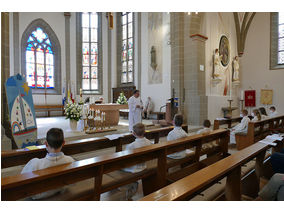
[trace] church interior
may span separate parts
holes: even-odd
[[[284,201],[284,13],[279,12],[1,12],[1,201],[165,201]]]

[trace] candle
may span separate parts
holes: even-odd
[[[245,91],[241,90],[240,99],[243,100],[244,100],[244,92]]]

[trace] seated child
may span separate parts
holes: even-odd
[[[51,128],[47,133],[45,143],[47,151],[48,152],[45,158],[40,159],[36,158],[31,159],[25,166],[22,171],[21,173],[25,173],[43,169],[63,164],[69,163],[74,161],[74,159],[73,158],[69,156],[65,156],[61,150],[65,143],[64,139],[64,135],[62,129],[56,128]],[[63,190],[63,188],[59,189],[52,190],[38,194],[33,196],[32,199],[40,199],[49,197]]]
[[[235,138],[235,134],[238,133],[247,133],[248,124],[250,120],[248,116],[248,112],[245,108],[240,115],[242,118],[241,123],[240,123],[231,129],[230,138],[230,143],[232,144],[236,144]]]
[[[269,109],[270,113],[269,116],[270,118],[277,117],[278,116],[278,112],[277,112],[275,107],[273,106],[272,105]]]
[[[136,138],[135,141],[127,145],[126,146],[125,150],[129,150],[138,148],[150,145],[152,145],[152,142],[144,137],[145,131],[145,127],[142,123],[138,123],[133,126],[133,134]],[[137,192],[138,186],[138,182],[135,182],[124,186],[126,189],[126,196],[127,200],[131,200],[131,197]],[[146,163],[142,163],[126,168],[122,169],[123,171],[133,173],[137,173],[142,171],[147,168]],[[121,190],[124,187],[120,187]]]
[[[203,125],[203,129],[199,129],[201,130],[197,131],[197,134],[205,134],[211,132],[210,126],[211,128],[211,124],[210,120],[204,120]],[[204,150],[205,149],[212,148],[213,146],[217,146],[216,141],[212,141],[214,142],[207,143],[202,145],[202,149]]]
[[[208,120],[204,120],[203,125],[203,129],[199,129],[201,130],[197,131],[197,134],[201,134],[210,132],[211,131],[210,126],[211,128],[211,122]]]
[[[262,117],[259,111],[260,110],[254,109],[252,113],[251,112],[251,116],[254,118],[250,121],[256,122],[254,121],[261,121],[262,119]]]
[[[183,120],[183,116],[180,114],[176,114],[174,117],[173,121],[174,129],[171,131],[169,133],[167,137],[167,141],[177,140],[178,139],[189,136],[182,128]],[[180,159],[186,157],[186,154],[188,154],[192,152],[191,150],[187,149],[185,150],[168,155],[166,156],[173,159]]]

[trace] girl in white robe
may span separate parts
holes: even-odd
[[[143,103],[140,97],[139,91],[137,90],[135,90],[133,96],[129,98],[128,102],[129,112],[129,131],[132,132],[133,130],[133,126],[138,123],[142,123],[142,119]]]
[[[248,116],[248,112],[247,110],[243,110],[241,115],[239,116],[243,117],[241,121],[241,123],[240,123],[231,129],[230,138],[230,143],[232,144],[236,144],[235,135],[237,133],[247,133],[248,125],[248,124],[250,120]]]

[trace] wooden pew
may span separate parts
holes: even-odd
[[[255,122],[249,122],[248,126],[248,130],[247,133],[236,133],[236,145],[238,150],[240,150],[247,147],[260,140],[263,139],[272,132],[276,130],[284,130],[284,115],[280,116],[263,120]]]
[[[227,177],[226,183],[225,194],[226,200],[241,200],[241,166],[256,157],[255,169],[256,177],[255,181],[259,187],[259,179],[262,174],[262,169],[265,153],[269,146],[265,144],[258,142],[242,150],[235,153],[230,156],[219,161],[180,180],[142,198],[141,201],[165,201],[186,200],[190,199],[210,186],[225,177]]]
[[[132,134],[128,134],[121,138],[114,140],[110,140],[104,137],[100,137],[84,139],[72,141],[66,143],[62,150],[66,155],[71,155],[86,152],[102,149],[113,147],[116,147],[116,152],[122,151],[122,146],[129,143],[134,142],[135,138]],[[38,146],[39,149],[34,150],[30,150],[20,149],[9,151],[1,151],[1,167],[4,168],[20,165],[26,164],[30,160],[33,158],[41,158],[45,157],[47,153],[46,150],[45,145]],[[151,140],[154,139],[156,144],[159,142],[159,138],[167,135],[173,128],[173,126],[167,127],[150,130],[146,130],[145,137]],[[188,133],[188,126],[183,124],[182,128]]]
[[[213,130],[219,129],[221,125],[227,125],[227,128],[231,128],[233,123],[234,123],[238,122],[237,123],[241,122],[242,118],[243,117],[237,117],[235,118],[230,118],[229,120],[229,118],[225,120],[214,120]]]
[[[34,108],[35,108],[35,112],[46,112],[48,113],[47,117],[50,117],[50,112],[53,111],[61,111],[62,113],[62,117],[64,114],[64,106],[62,105],[35,105]]]
[[[218,129],[206,135],[195,135],[173,141],[153,145],[132,150],[121,151],[117,153],[100,156],[71,163],[36,171],[8,177],[3,177],[1,182],[2,200],[17,200],[53,189],[92,178],[94,178],[94,185],[90,185],[90,189],[78,197],[72,197],[71,200],[99,200],[102,193],[133,182],[142,178],[143,190],[145,195],[163,187],[167,184],[168,168],[167,159],[167,155],[179,151],[190,148],[197,148],[193,159],[195,162],[199,161],[200,151],[202,144],[211,142],[213,140],[219,140],[220,146],[220,153],[223,157],[227,157],[227,148],[229,140],[229,130]],[[153,168],[146,169],[139,173],[133,174],[129,173],[125,176],[103,185],[103,177],[104,175],[136,164],[156,159],[157,165]]]

